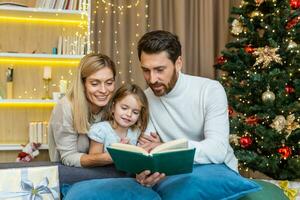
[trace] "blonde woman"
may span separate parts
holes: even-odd
[[[87,134],[89,129],[92,124],[101,121],[104,106],[108,103],[115,89],[115,78],[116,72],[114,63],[108,56],[100,54],[87,54],[81,61],[78,68],[76,76],[71,87],[64,98],[62,98],[53,109],[49,124],[49,152],[50,160],[56,162],[61,162],[65,165],[78,167],[101,166],[111,162],[109,157],[102,157],[106,155],[98,154],[88,154],[89,148],[89,140]]]

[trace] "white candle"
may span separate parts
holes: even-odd
[[[59,83],[59,87],[60,93],[61,93],[65,94],[67,90],[67,80],[60,80]]]
[[[37,143],[42,143],[42,136],[43,138],[42,131],[42,122],[37,122],[37,137],[36,135],[37,139]]]
[[[43,134],[42,143],[44,144],[48,144],[48,132],[47,134],[48,127],[48,123],[47,122],[43,122],[42,126],[43,128],[43,132],[42,130]]]
[[[43,78],[46,79],[51,79],[51,67],[44,67],[44,71]]]

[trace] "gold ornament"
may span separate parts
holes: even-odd
[[[259,11],[254,11],[252,12],[251,12],[250,16],[251,18],[260,16],[263,14]]]
[[[238,35],[243,32],[244,26],[243,28],[243,24],[237,19],[234,19],[232,23],[232,28],[231,33],[235,34],[233,35]]]
[[[241,2],[240,8],[241,7],[242,7],[248,4],[248,2],[246,2],[243,0]]]
[[[287,49],[289,49],[289,50],[297,47],[297,43],[292,40],[290,40],[288,45]]]
[[[253,55],[257,56],[256,61],[254,65],[255,66],[262,64],[262,68],[265,68],[273,61],[277,63],[282,64],[282,59],[279,54],[276,54],[276,51],[280,48],[271,48],[267,46],[264,48],[256,48],[256,49],[253,53]]]
[[[286,125],[286,129],[285,131],[289,134],[291,134],[291,132],[299,128],[300,128],[300,127],[299,123],[295,121],[295,118],[294,114],[289,115],[287,116]]]
[[[272,103],[275,99],[275,95],[271,90],[270,92],[269,88],[268,86],[267,91],[265,91],[262,95],[262,100],[264,103],[268,103],[270,102]]]
[[[279,115],[274,118],[272,124],[270,124],[270,127],[274,128],[277,131],[281,133],[283,131],[287,134],[286,136],[286,140],[289,137],[292,132],[293,131],[299,128],[300,128],[299,122],[295,121],[295,117],[294,114],[289,114],[285,120],[285,117],[283,115]]]
[[[239,142],[240,138],[241,137],[236,134],[231,134],[230,133],[229,138],[230,143],[236,145],[234,146],[239,146],[240,143]]]
[[[283,115],[280,115],[276,116],[271,125],[269,126],[273,128],[277,131],[281,133],[283,129],[284,129],[286,124],[286,120],[284,116]]]

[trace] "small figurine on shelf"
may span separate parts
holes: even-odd
[[[44,67],[43,79],[44,83],[44,97],[43,95],[42,99],[51,99],[50,95],[49,94],[49,86],[51,79],[51,67],[45,66],[47,67]]]
[[[41,145],[40,143],[29,143],[26,145],[22,145],[23,147],[22,151],[19,153],[16,159],[16,162],[28,162],[32,161],[35,157],[39,155],[39,150],[38,150]]]

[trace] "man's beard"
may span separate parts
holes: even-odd
[[[157,96],[162,96],[169,93],[174,87],[177,81],[178,77],[175,69],[174,69],[170,82],[166,84],[157,82],[153,84],[149,83],[147,83],[152,90],[156,97]],[[162,89],[158,90],[155,90],[155,87],[161,87],[159,86],[163,86]]]

